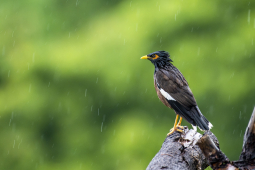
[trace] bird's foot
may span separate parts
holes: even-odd
[[[170,132],[166,135],[168,136],[172,134],[176,131],[183,133],[184,127],[179,125],[177,125],[177,126],[172,128],[171,130],[170,128]]]

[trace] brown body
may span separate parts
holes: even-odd
[[[158,88],[156,82],[170,95],[178,102],[183,106],[189,110],[191,110],[189,108],[197,105],[196,101],[190,89],[186,80],[177,68],[173,66],[170,66],[173,68],[166,68],[167,70],[160,69],[154,73],[154,86],[156,90],[157,94],[159,98],[167,107],[172,108],[166,99],[161,93]]]
[[[172,108],[166,99],[161,93],[157,86],[156,82],[155,73],[154,76],[154,86],[157,93],[158,98],[160,99],[163,104],[172,109]]]

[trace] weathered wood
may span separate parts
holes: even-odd
[[[189,130],[185,126],[184,133],[176,132],[175,132],[166,138],[160,150],[152,160],[148,166],[146,170],[158,170],[162,169],[167,170],[179,170],[177,169],[186,170],[205,169],[208,165],[207,161],[205,157],[202,153],[202,152],[197,145],[195,145],[197,141],[202,135],[198,133],[196,133],[193,129]]]
[[[243,147],[242,152],[240,156],[239,161],[234,161],[233,164],[241,169],[255,169],[255,106],[254,109],[247,127],[245,133],[243,143]]]
[[[186,126],[183,133],[175,132],[166,138],[160,150],[152,160],[148,166],[146,170],[158,170],[162,169],[169,170],[193,170],[197,169],[202,170],[206,168],[209,164],[214,170],[246,170],[255,169],[255,106],[253,112],[245,132],[242,152],[238,161],[231,162],[224,153],[220,151],[219,143],[216,137],[213,133],[209,131],[205,132],[203,136],[191,129],[190,131]]]
[[[207,159],[211,167],[215,170],[228,170],[237,169],[244,170],[255,169],[255,107],[247,127],[246,130],[244,137],[243,146],[242,152],[238,161],[235,161],[231,162],[220,150],[219,146],[216,146],[214,141],[213,143],[211,139],[206,133],[210,133],[211,132],[206,132],[201,139],[197,143]]]
[[[208,134],[208,133],[212,133],[211,132],[207,132],[198,140],[197,144],[200,148],[205,156],[207,158],[212,169],[217,170],[238,170],[238,168],[237,168],[231,164],[231,163],[224,153],[222,152],[221,151],[217,145],[217,143],[215,144]]]
[[[254,109],[249,122],[245,132],[243,143],[243,147],[241,155],[239,160],[254,160],[255,156],[255,107]]]

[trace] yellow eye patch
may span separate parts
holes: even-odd
[[[154,60],[158,58],[159,58],[159,57],[156,53],[152,59]]]

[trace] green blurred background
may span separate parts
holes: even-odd
[[[215,127],[211,131],[218,137],[222,151],[232,160],[238,160],[241,152],[244,132],[255,104],[255,1],[219,0],[212,1],[196,0],[163,0],[139,1],[115,0],[110,1],[98,0],[91,1],[81,0],[22,0],[20,1],[1,1],[0,10],[0,134],[0,165],[1,169],[52,170],[86,169],[109,170],[118,169],[131,170],[145,169],[160,147],[174,122],[175,116],[174,112],[163,105],[158,99],[153,84],[154,66],[148,61],[140,60],[141,56],[159,50],[168,50],[174,63],[185,76],[195,96],[201,111]],[[183,125],[191,126],[184,120]]]

